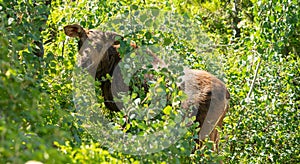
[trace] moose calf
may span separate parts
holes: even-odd
[[[188,97],[182,104],[183,109],[188,109],[192,107],[197,111],[196,116],[196,121],[199,122],[201,129],[199,133],[199,141],[204,140],[207,136],[218,145],[219,137],[218,132],[215,128],[217,126],[222,127],[222,123],[226,113],[228,111],[230,95],[224,83],[206,71],[189,69],[185,69],[184,72],[182,89]],[[99,80],[107,74],[112,76],[115,69],[119,69],[118,64],[121,59],[117,50],[118,44],[115,37],[121,36],[113,32],[105,32],[98,30],[85,30],[80,25],[74,24],[63,27],[67,36],[79,38],[79,52],[80,56],[78,66],[84,68],[94,77]],[[111,88],[112,83],[108,80],[101,83],[101,87],[106,107],[113,111],[119,111],[118,105],[113,100],[113,94]],[[121,80],[117,80],[117,86],[121,87],[125,84]]]

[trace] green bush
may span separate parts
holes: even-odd
[[[0,1],[0,60],[0,163],[24,163],[31,160],[40,161],[44,163],[215,163],[222,161],[228,163],[299,163],[300,138],[299,127],[300,87],[299,48],[300,16],[299,2],[295,0],[289,1],[187,1],[177,0],[172,3],[158,0],[154,2],[146,1],[94,1],[52,1],[51,5],[46,5],[44,1]],[[179,54],[178,60],[182,60],[184,65],[194,68],[207,70],[224,80],[231,93],[230,109],[224,120],[223,128],[219,129],[221,134],[220,149],[219,153],[211,151],[212,143],[208,140],[204,147],[191,153],[196,144],[193,139],[197,137],[197,124],[190,127],[178,141],[164,150],[145,155],[131,155],[109,149],[86,130],[75,106],[73,97],[75,88],[72,82],[74,68],[76,68],[77,42],[65,36],[62,29],[65,25],[77,23],[86,28],[98,28],[106,30],[114,28],[122,31],[122,24],[113,22],[118,14],[124,17],[130,13],[148,9],[161,9],[175,12],[179,15],[192,21],[190,25],[204,31],[212,41],[205,40],[211,47],[200,53],[195,50],[196,40],[192,36],[198,34],[193,30],[190,40],[186,40],[173,33],[155,30],[151,33],[145,30],[128,32],[127,38],[134,41],[139,45],[157,44],[163,47],[171,47],[173,54]],[[103,115],[113,122],[114,127],[136,134],[147,133],[173,125],[179,115],[174,103],[185,98],[175,85],[163,88],[173,99],[153,121],[151,126],[146,126],[147,121],[139,120],[123,121],[124,113],[110,113],[105,108],[101,94],[97,95],[99,101],[94,106],[104,109]],[[169,72],[165,70],[154,72],[160,81],[161,86],[165,86]],[[44,44],[44,57],[39,57],[35,55],[40,48],[36,43],[43,40]],[[140,14],[139,21],[148,21],[150,13],[146,15]],[[140,88],[135,88],[134,92],[141,95]],[[130,55],[131,60],[136,60],[134,55]],[[173,22],[175,27],[180,23]],[[143,70],[137,74],[144,74]]]

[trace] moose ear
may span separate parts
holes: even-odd
[[[64,27],[64,31],[67,36],[73,37],[77,37],[81,38],[82,37],[87,36],[86,31],[81,26],[77,24],[72,24],[74,25],[68,25]]]

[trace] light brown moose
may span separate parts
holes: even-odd
[[[196,121],[200,123],[201,129],[199,133],[199,142],[209,136],[210,140],[214,141],[217,149],[218,149],[219,135],[216,126],[222,127],[222,123],[226,113],[228,111],[230,95],[224,83],[208,72],[200,70],[184,69],[183,86],[181,89],[187,94],[188,98],[182,103],[182,107],[186,109],[192,106],[196,109]],[[117,50],[117,45],[116,36],[121,36],[113,32],[103,32],[99,30],[85,30],[80,25],[75,24],[64,27],[65,34],[71,37],[79,37],[79,50],[80,58],[77,66],[85,68],[93,77],[99,80],[107,74],[113,75],[114,69],[119,69],[118,64],[121,60],[121,59]],[[108,79],[107,81],[102,81],[101,87],[106,107],[112,111],[119,111],[118,105],[113,100],[114,91],[111,90],[112,84]],[[116,85],[122,89],[123,84],[122,80],[118,80]]]

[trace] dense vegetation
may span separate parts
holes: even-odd
[[[247,0],[217,1],[175,0],[171,2],[158,0],[154,1],[94,1],[81,0],[75,1],[42,1],[38,0],[20,1],[0,0],[0,101],[0,163],[24,163],[31,160],[40,161],[44,163],[166,163],[205,163],[222,161],[226,163],[300,163],[300,126],[299,122],[300,112],[300,66],[300,4],[298,0]],[[196,41],[192,35],[200,36],[191,30],[192,39],[178,37],[174,31],[165,32],[155,31],[151,34],[144,28],[136,36],[128,31],[128,37],[143,46],[154,42],[162,46],[169,47],[184,59],[184,64],[192,68],[208,70],[222,79],[228,87],[231,95],[230,109],[225,119],[221,133],[220,152],[211,152],[211,142],[207,141],[206,146],[191,155],[191,151],[196,144],[193,140],[199,130],[192,127],[173,145],[162,151],[144,155],[133,155],[111,150],[106,147],[87,132],[80,122],[74,103],[73,71],[76,64],[77,41],[66,37],[62,29],[66,24],[78,23],[87,28],[111,29],[111,27],[122,30],[120,22],[112,22],[116,16],[150,9],[154,11],[158,9],[178,14],[190,20],[191,24],[210,38],[209,44],[204,40],[199,46],[207,43],[210,47],[201,53],[195,50]],[[163,109],[163,114],[149,127],[142,121],[133,121],[122,131],[147,132],[172,125],[176,120],[177,109],[173,106],[168,106]],[[105,109],[102,98],[99,93],[97,106],[104,110],[104,114],[117,124],[124,124],[122,113],[110,113]],[[171,86],[173,101],[177,101],[181,94],[175,86]],[[137,19],[144,21],[151,16],[142,14]],[[159,72],[157,76],[165,77],[168,72]],[[175,22],[175,26],[181,23]]]

